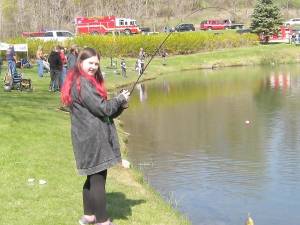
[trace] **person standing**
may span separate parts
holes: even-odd
[[[161,53],[162,61],[162,65],[165,66],[166,64],[166,58],[168,55],[165,49],[162,49]]]
[[[38,75],[39,77],[43,77],[44,70],[44,66],[43,62],[44,58],[43,50],[42,46],[38,46],[38,48],[36,54],[36,60],[38,68]]]
[[[127,78],[126,71],[126,63],[124,59],[121,59],[121,64],[120,62],[121,67],[122,75],[124,78]]]
[[[59,79],[61,75],[62,71],[62,61],[60,55],[60,47],[58,46],[56,46],[49,55],[48,60],[50,67],[50,78],[51,78],[49,86],[49,91],[54,91],[52,92],[59,91]]]
[[[137,62],[137,71],[139,76],[141,76],[143,71],[143,64],[141,59],[138,59]]]
[[[78,55],[78,48],[76,46],[72,46],[70,49],[69,53],[67,57],[67,72],[73,68],[75,66]]]
[[[6,59],[8,64],[8,68],[10,73],[12,77],[14,77],[18,75],[16,67],[16,60],[17,60],[15,52],[14,47],[13,45],[9,45],[9,46],[6,52]]]
[[[137,59],[136,66],[136,68],[138,76],[141,76],[143,69],[142,64],[142,60],[141,59]]]
[[[64,47],[60,47],[60,56],[62,63],[62,69],[59,80],[59,84],[60,90],[63,85],[67,72],[67,58],[65,54],[65,50]]]
[[[138,58],[140,61],[140,66],[141,70],[140,73],[143,73],[144,72],[144,68],[145,60],[146,56],[143,48],[140,48],[139,57]]]
[[[62,103],[70,108],[71,124],[71,135],[76,164],[79,175],[86,176],[86,180],[83,186],[83,204],[84,214],[78,222],[82,225],[88,224],[105,225],[113,225],[108,218],[106,208],[106,198],[105,187],[107,174],[107,170],[121,161],[121,155],[117,132],[113,119],[120,115],[127,106],[130,94],[128,90],[124,90],[114,98],[108,99],[103,77],[100,68],[100,57],[96,50],[91,48],[85,48],[80,51],[75,67],[68,73],[61,94]]]

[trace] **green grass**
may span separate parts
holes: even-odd
[[[13,91],[9,92],[0,91],[0,136],[1,140],[0,145],[0,197],[1,201],[0,214],[0,224],[19,225],[35,224],[52,225],[66,225],[77,224],[77,220],[82,214],[82,200],[81,193],[84,177],[77,176],[70,138],[70,122],[69,115],[57,110],[60,105],[58,93],[48,93],[49,76],[41,79],[37,75],[36,68],[29,70],[23,70],[25,76],[32,79],[34,90],[30,92]],[[137,224],[188,224],[187,220],[177,213],[150,188],[145,184],[141,182],[142,177],[133,170],[128,170],[121,167],[114,167],[109,173],[107,186],[109,214],[117,225]],[[28,185],[28,178],[35,178],[36,182],[32,185]],[[47,181],[46,185],[38,185],[39,178]],[[121,139],[125,138],[124,133],[120,132]]]

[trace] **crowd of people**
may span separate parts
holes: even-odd
[[[42,78],[45,74],[49,72],[50,74],[49,92],[53,92],[60,91],[66,78],[68,72],[75,66],[76,62],[79,53],[79,49],[75,44],[68,49],[61,46],[55,46],[49,55],[45,53],[42,46],[38,46],[36,53],[36,57],[37,71],[38,77]],[[10,45],[7,50],[6,54],[6,58],[8,66],[10,73],[13,77],[17,75],[16,62],[17,62],[16,55],[13,45]],[[146,54],[143,48],[140,48],[137,59],[135,65],[135,70],[138,76],[144,73],[145,67]],[[120,66],[121,74],[123,78],[127,78],[127,70],[126,63],[123,57],[120,62]],[[166,65],[166,58],[167,54],[164,48],[160,54],[163,60],[161,64]],[[1,72],[2,59],[0,59],[0,74]]]
[[[66,78],[67,72],[75,66],[76,61],[78,54],[78,48],[74,45],[68,50],[61,46],[57,46],[52,50],[48,57],[43,51],[42,46],[39,46],[36,53],[36,59],[38,71],[38,77],[44,77],[44,71],[50,71],[50,78],[49,91],[53,92],[60,91]]]
[[[68,71],[74,67],[79,53],[79,48],[74,44],[69,50],[61,46],[57,46],[51,51],[49,55],[44,53],[42,46],[38,46],[36,53],[37,72],[39,77],[42,78],[45,72],[50,72],[50,78],[49,91],[52,92],[60,91],[66,78]],[[135,71],[136,69],[138,75],[141,75],[144,70],[144,64],[146,56],[143,48],[141,48],[138,57],[136,64]],[[124,58],[122,58],[120,64],[121,73],[123,78],[127,78],[127,74],[126,63]]]

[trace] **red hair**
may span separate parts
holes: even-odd
[[[78,57],[77,62],[74,68],[68,72],[67,76],[61,91],[61,100],[63,104],[67,106],[71,105],[73,101],[72,97],[71,90],[75,83],[80,97],[80,87],[81,89],[80,81],[80,77],[83,77],[91,82],[91,83],[96,89],[100,96],[101,96],[105,99],[107,99],[107,92],[104,83],[103,77],[100,68],[100,66],[94,76],[89,75],[85,73],[81,70],[80,63],[84,60],[93,56],[97,56],[100,59],[99,55],[97,53],[94,49],[90,48],[85,48],[80,53]]]

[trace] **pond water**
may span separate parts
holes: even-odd
[[[186,72],[180,72],[180,76],[165,76],[154,81],[139,85],[132,95],[129,109],[122,115],[126,132],[130,133],[128,146],[129,150],[128,157],[135,167],[139,168],[143,173],[146,181],[177,209],[188,217],[193,225],[243,225],[249,212],[256,224],[289,225],[300,225],[300,219],[300,66],[294,65],[281,67],[248,67]]]

